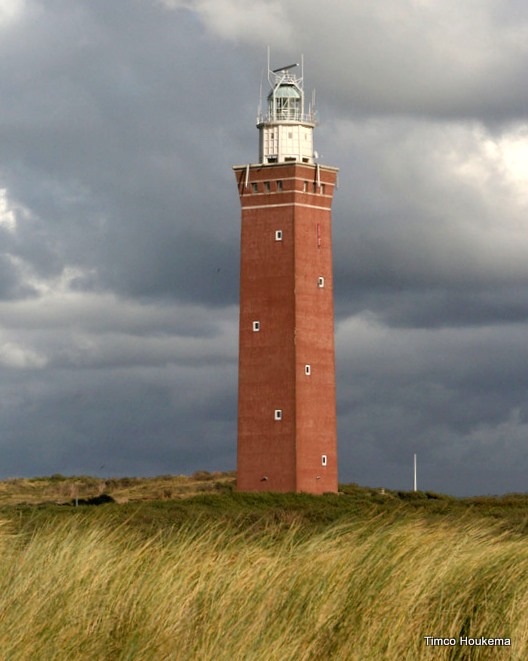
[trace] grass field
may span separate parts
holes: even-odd
[[[96,507],[72,505],[71,483],[95,478],[40,478],[40,485],[2,483],[3,505],[0,510],[0,659],[13,660],[214,659],[274,661],[321,659],[528,659],[528,499],[524,496],[459,500],[435,494],[386,492],[344,484],[342,495],[313,496],[286,494],[239,494],[232,492],[233,475],[200,473],[191,478],[156,478],[125,483],[105,481],[105,489],[116,501]],[[510,647],[459,646],[459,638],[511,638]],[[455,638],[457,645],[427,646],[425,636]],[[94,484],[72,497],[88,498],[102,494],[101,484]],[[69,504],[50,504],[56,486],[56,501]]]

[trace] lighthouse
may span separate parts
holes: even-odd
[[[271,70],[268,62],[269,92],[266,105],[258,115],[259,155],[257,163],[234,166],[241,207],[241,237],[238,408],[237,490],[244,491],[303,492],[317,494],[337,492],[338,486],[331,214],[338,169],[320,164],[314,149],[313,133],[317,123],[313,103],[305,113],[303,70],[296,64]]]

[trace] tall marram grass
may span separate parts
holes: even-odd
[[[199,521],[156,537],[133,532],[125,525],[74,519],[42,525],[28,536],[0,527],[0,658],[7,660],[199,660],[297,661],[308,660],[449,659],[528,658],[528,548],[524,540],[499,533],[492,524],[482,520],[432,521],[415,516],[392,515],[309,533],[295,525],[248,531],[234,525]],[[452,637],[511,637],[511,648],[426,647],[423,636]]]

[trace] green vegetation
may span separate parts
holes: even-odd
[[[528,497],[519,495],[497,498],[456,499],[432,493],[385,492],[343,484],[341,495],[241,494],[232,491],[233,474],[196,474],[191,478],[166,476],[150,480],[99,481],[94,478],[45,478],[0,484],[3,501],[12,503],[0,507],[0,657],[14,661],[34,659],[69,660],[287,660],[470,659],[528,659]],[[426,646],[424,637],[511,638],[511,647]],[[117,502],[75,507],[71,498],[92,498],[105,493]],[[56,504],[48,503],[53,487],[59,490]],[[160,490],[171,490],[171,496],[156,497]],[[73,481],[79,493],[70,496]],[[15,489],[21,499],[15,505]]]
[[[190,477],[182,475],[178,476],[167,475],[150,478],[127,477],[102,479],[89,476],[80,476],[66,477],[60,474],[55,474],[49,477],[23,478],[12,479],[0,482],[0,506],[4,504],[33,504],[52,503],[63,504],[73,502],[75,498],[93,498],[105,493],[120,503],[142,500],[160,500],[187,497],[200,493],[212,491],[232,490],[235,482],[235,472],[224,473],[216,472],[199,471]]]

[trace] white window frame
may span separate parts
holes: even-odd
[[[260,322],[259,320],[255,320],[252,322],[253,332],[259,332],[260,330]]]
[[[277,421],[281,421],[282,419],[282,410],[280,409],[275,409],[274,414],[274,420]]]
[[[319,276],[318,281],[318,287],[320,288],[324,288],[325,284],[325,280],[323,276]]]
[[[275,241],[282,241],[283,235],[283,234],[282,230],[276,230],[275,233]]]
[[[328,455],[324,454],[321,456],[322,466],[326,467],[328,464],[327,456]]]
[[[306,364],[305,367],[305,375],[310,376],[311,374],[311,366],[310,364]]]

